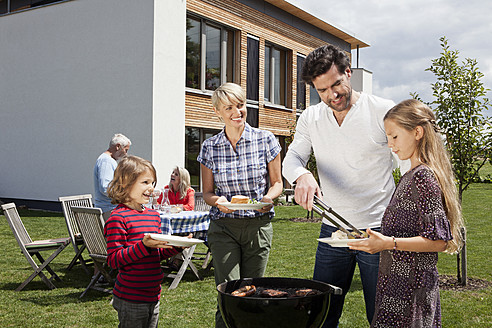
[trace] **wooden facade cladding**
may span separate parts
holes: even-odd
[[[236,73],[235,82],[239,84],[246,89],[247,59],[247,36],[251,35],[259,39],[259,114],[259,128],[268,130],[279,136],[289,136],[296,119],[297,57],[297,53],[305,55],[326,42],[237,1],[231,0],[187,0],[187,12],[237,30],[236,39],[239,44],[236,44]],[[285,108],[278,106],[272,106],[264,102],[264,78],[265,46],[266,42],[285,48],[287,55],[287,102]],[[219,128],[223,126],[212,111],[209,93],[187,92],[186,94],[186,109],[185,122],[186,126],[206,128]]]
[[[185,115],[185,125],[187,126],[203,128],[221,129],[223,128],[223,124],[215,114],[212,107],[211,98],[208,94],[200,94],[192,92],[186,92],[185,103],[186,108]]]

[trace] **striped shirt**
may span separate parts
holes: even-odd
[[[163,275],[160,265],[160,261],[178,253],[177,249],[154,249],[146,247],[142,241],[145,233],[160,233],[160,218],[157,212],[147,208],[141,213],[120,203],[114,210],[105,225],[104,232],[106,238],[108,254],[107,263],[111,268],[118,269],[118,273],[113,291],[114,295],[129,302],[144,303],[157,302],[160,298]]]
[[[224,131],[204,141],[197,161],[212,170],[216,188],[215,195],[224,196],[230,201],[233,195],[243,195],[252,199],[261,200],[266,193],[269,186],[268,165],[280,152],[281,148],[273,133],[255,128],[246,123],[243,133],[236,145],[236,150],[234,150]],[[219,211],[216,206],[210,209],[210,216],[211,220],[227,217],[235,218],[244,217],[254,217],[264,215],[254,210],[238,211],[228,214]],[[273,207],[270,213],[270,217],[274,217]]]

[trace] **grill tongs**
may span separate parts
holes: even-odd
[[[350,223],[337,213],[329,206],[325,203],[318,197],[314,194],[313,210],[325,218],[333,224],[340,230],[347,234],[347,236],[352,236],[356,238],[363,238],[364,236],[363,232],[362,232]],[[337,218],[337,219],[350,228],[353,229],[353,232],[350,232],[337,222],[328,215],[328,212]]]

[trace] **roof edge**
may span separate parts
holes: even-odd
[[[284,0],[264,0],[267,2],[317,27],[347,42],[351,45],[351,49],[355,49],[359,48],[370,47],[370,44],[356,37],[353,33],[343,30],[339,27],[328,23],[316,17],[302,9]]]

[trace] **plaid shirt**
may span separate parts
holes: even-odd
[[[216,188],[215,195],[224,196],[230,201],[233,195],[244,195],[252,199],[261,200],[266,193],[269,185],[268,170],[267,165],[280,153],[281,148],[273,133],[255,128],[245,123],[245,128],[241,137],[237,143],[235,152],[224,130],[203,142],[197,161],[212,170]],[[223,217],[239,218],[244,217],[256,217],[264,214],[251,210],[242,210],[227,214],[220,211],[215,206],[210,209],[210,218],[214,220]],[[273,207],[270,213],[270,217],[274,217]]]

